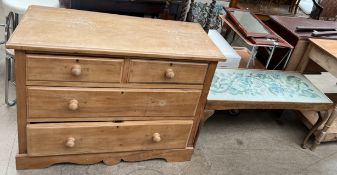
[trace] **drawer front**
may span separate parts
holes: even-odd
[[[124,63],[122,59],[115,59],[93,58],[78,57],[58,56],[41,55],[37,55],[27,54],[27,80],[52,81],[62,81],[85,82],[121,82],[122,72],[123,63]]]
[[[28,124],[27,126],[27,137],[28,156],[35,156],[58,155],[71,154],[96,153],[109,152],[134,151],[144,150],[163,149],[185,148],[192,127],[193,121],[183,120],[174,120],[170,121],[133,121],[117,123],[109,122],[66,123]]]
[[[187,116],[194,117],[201,93],[200,90],[159,89],[132,89],[110,88],[77,88],[55,87],[28,87],[27,91],[28,97],[28,117],[32,118],[37,117],[44,118],[53,117],[51,118],[68,117],[106,117],[117,116],[121,117],[134,116],[169,116]]]
[[[179,62],[161,61],[132,60],[131,59],[131,64],[129,76],[129,82],[134,83],[173,83],[196,84],[203,84],[206,73],[207,72],[208,64],[198,63]]]

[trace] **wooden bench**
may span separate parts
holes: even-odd
[[[315,111],[319,114],[319,119],[311,129],[305,138],[302,147],[306,149],[308,139],[312,136],[314,132],[318,132],[318,128],[329,119],[331,112],[328,111],[333,108],[334,104],[330,99],[310,82],[306,77],[299,73],[293,72],[275,71],[271,70],[239,69],[217,69],[214,76],[207,100],[206,110],[248,109],[285,109],[302,110]],[[321,142],[317,139],[311,148],[313,150]],[[212,114],[206,115],[205,113],[204,121],[208,119]],[[325,115],[320,114],[326,110]]]

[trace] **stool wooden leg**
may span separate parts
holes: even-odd
[[[315,137],[315,140],[313,144],[310,148],[311,151],[314,151],[320,143],[325,134],[326,133],[320,132],[320,134],[319,135]]]
[[[326,114],[324,119],[326,122],[323,128],[320,132],[318,136],[315,138],[315,142],[314,143],[310,149],[313,151],[315,150],[317,146],[321,143],[324,138],[327,131],[331,126],[331,125],[337,117],[336,113],[337,111],[336,111],[337,109],[332,110],[334,111],[326,111]]]
[[[318,135],[315,138],[315,140],[313,144],[310,149],[313,151],[316,149],[317,145],[319,145],[322,140],[324,137],[326,130],[331,126],[327,125],[328,121],[332,120],[330,116],[333,115],[330,111],[326,111],[325,115],[323,117],[320,112],[318,112],[318,116],[319,116],[318,120],[313,127],[312,127],[307,135],[304,140],[302,146],[302,148],[306,149],[307,147],[307,143],[309,139],[314,133],[318,131],[318,129],[321,125],[325,124],[323,129],[319,131]]]
[[[205,110],[204,112],[204,116],[202,120],[202,124],[205,124],[203,123],[207,121],[206,120],[213,116],[215,112],[215,110]]]
[[[304,140],[302,144],[302,148],[305,149],[307,148],[307,143],[309,139],[314,133],[315,132],[316,132],[319,127],[320,126],[322,125],[324,121],[322,116],[320,112],[318,110],[318,116],[319,116],[318,120],[313,127],[312,127],[307,135]]]

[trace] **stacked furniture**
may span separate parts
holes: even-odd
[[[247,69],[251,64],[255,66],[256,57],[259,51],[265,51],[267,56],[264,67],[267,69],[275,69],[281,66],[283,70],[286,66],[293,49],[293,47],[285,40],[280,36],[270,29],[260,20],[254,15],[250,12],[246,10],[228,9],[226,15],[222,15],[221,18],[223,22],[223,26],[226,30],[224,36],[231,45],[236,39],[236,38],[240,39],[238,43],[243,44],[250,47],[250,57],[246,67]],[[283,51],[284,54],[280,55],[274,55],[279,51]],[[233,12],[238,12],[238,16],[233,13],[230,17],[228,14]],[[272,63],[274,63],[274,68],[271,67]]]
[[[286,68],[287,71],[298,71],[302,72],[306,67],[308,71],[313,72],[319,72],[322,70],[315,64],[310,63],[309,65],[302,64],[304,58],[304,54],[308,47],[309,43],[308,39],[312,37],[312,31],[298,31],[295,29],[299,26],[306,27],[337,27],[337,21],[326,21],[309,19],[298,17],[276,16],[270,16],[270,20],[265,23],[274,31],[288,42],[295,48],[289,60],[289,62]],[[323,38],[328,39],[337,39],[337,35],[330,35],[326,36],[321,37]]]
[[[64,9],[30,6],[16,30],[6,46],[15,50],[16,64],[18,136],[19,153],[16,158],[17,169],[36,168],[46,167],[56,163],[67,162],[81,164],[90,164],[102,161],[109,165],[123,161],[136,161],[157,158],[162,158],[168,161],[183,161],[190,160],[206,102],[209,89],[218,61],[223,59],[223,55],[212,42],[199,24],[141,18]]]

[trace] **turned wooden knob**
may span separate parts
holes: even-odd
[[[160,142],[161,140],[160,134],[158,133],[154,133],[153,136],[153,138],[152,138],[154,142]]]
[[[78,109],[79,105],[78,104],[78,100],[74,99],[73,99],[69,101],[69,105],[68,106],[69,110],[70,110],[74,111]]]
[[[171,69],[167,69],[165,73],[165,77],[168,79],[173,79],[175,75],[174,71]]]
[[[76,64],[72,66],[71,70],[71,74],[74,76],[80,76],[81,74],[81,66],[77,64]]]
[[[74,137],[71,137],[67,138],[67,140],[65,145],[67,146],[65,147],[71,148],[75,146],[75,138]]]

